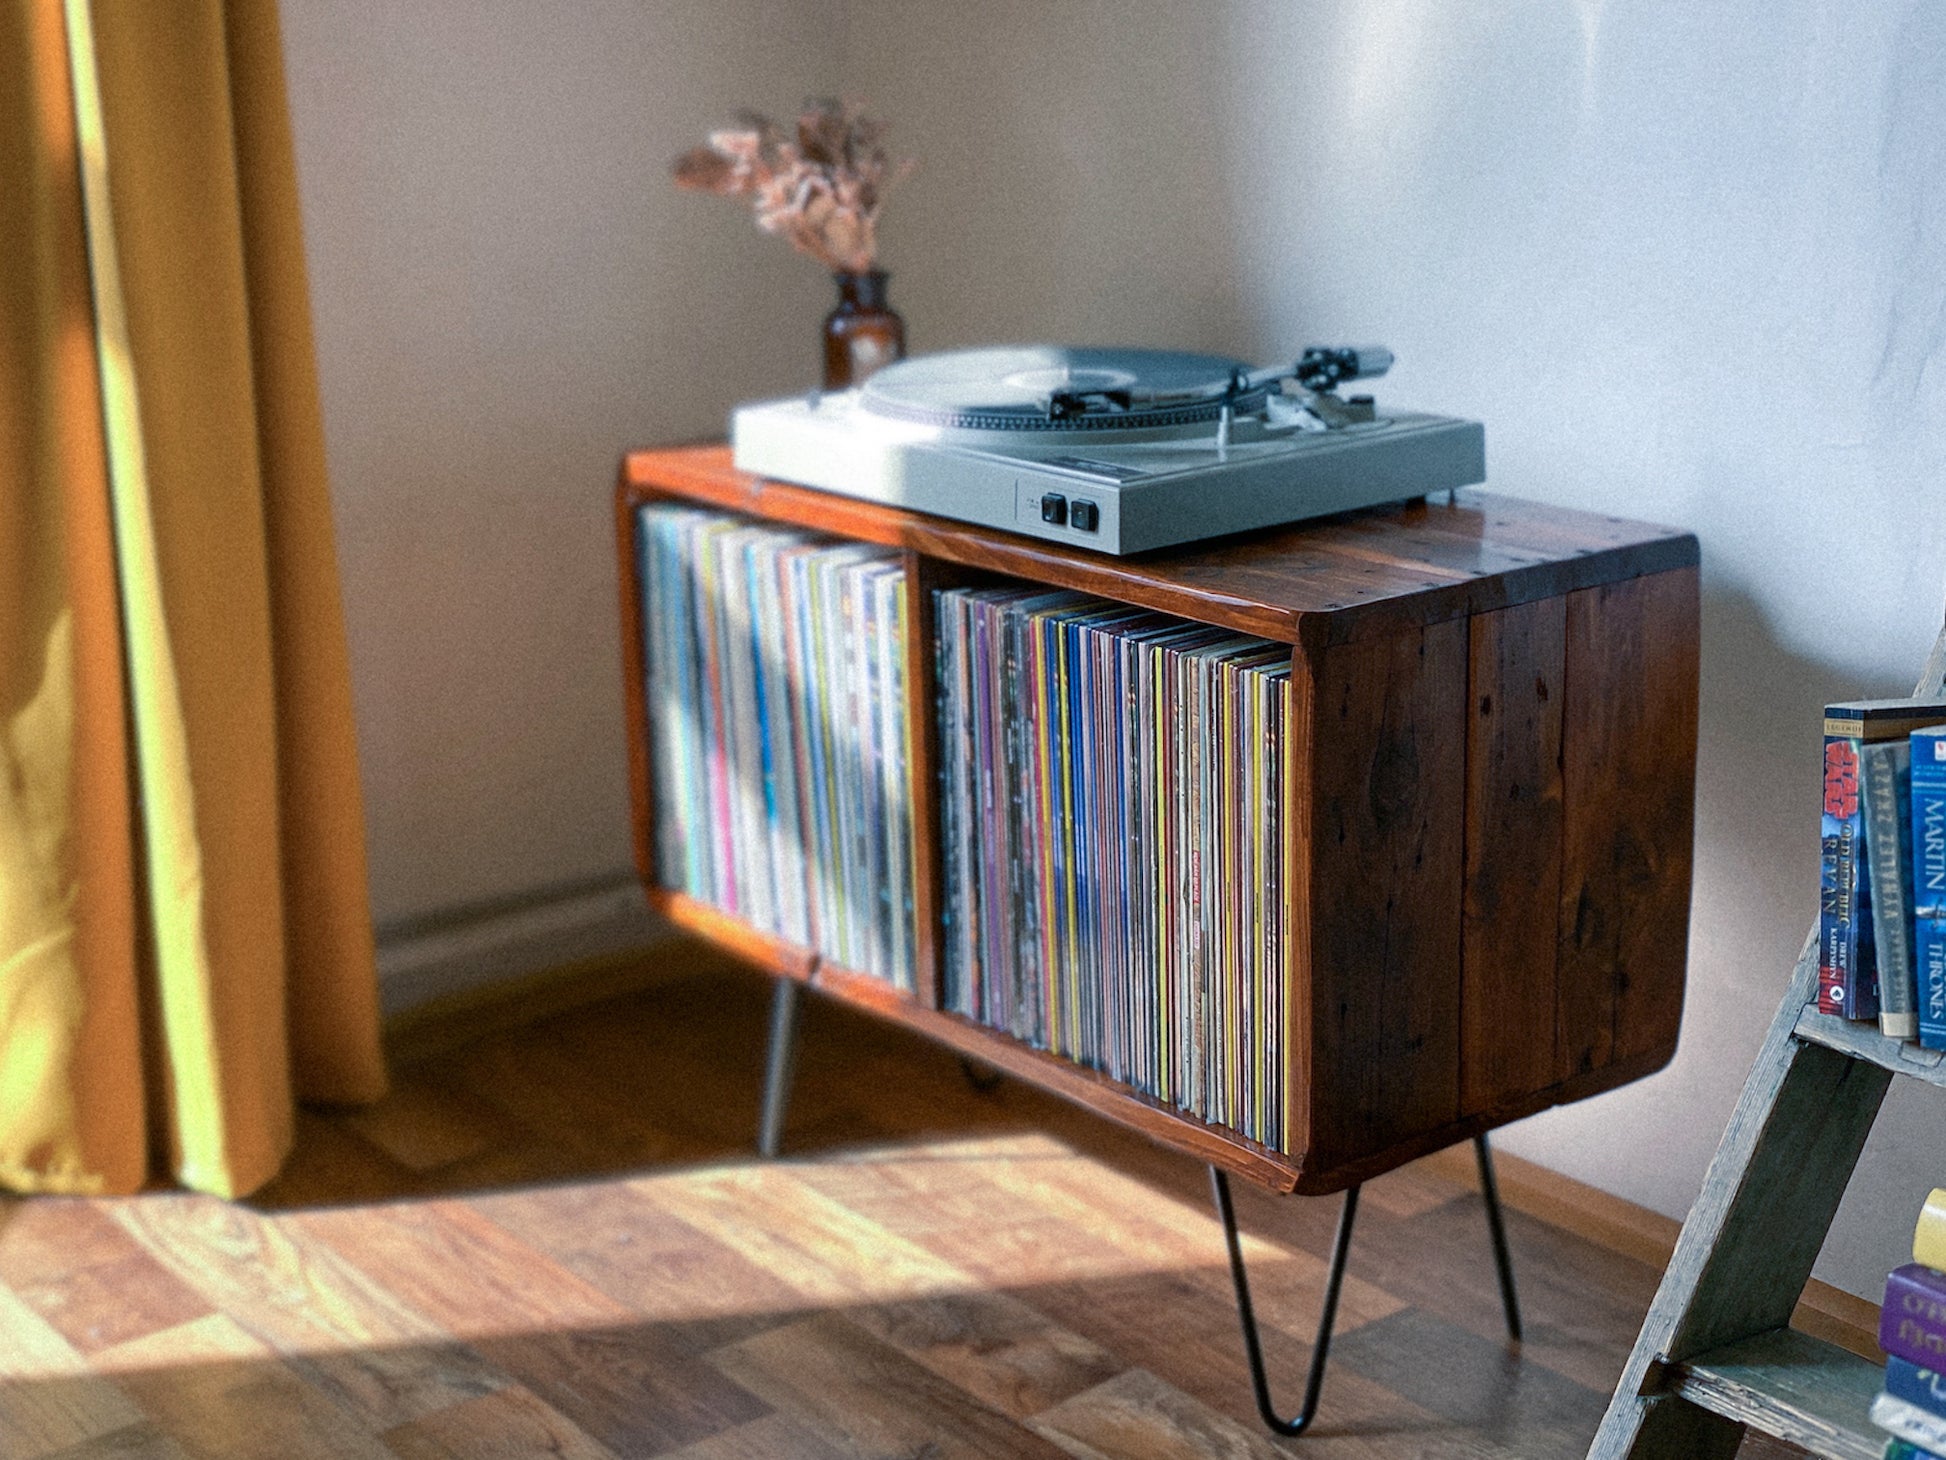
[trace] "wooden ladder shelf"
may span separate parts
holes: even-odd
[[[1883,1037],[1874,1025],[1821,1014],[1815,1005],[1819,943],[1814,925],[1690,1214],[1589,1454],[1590,1460],[1730,1460],[1749,1428],[1835,1460],[1879,1460],[1887,1438],[1868,1423],[1867,1410],[1883,1382],[1882,1367],[1792,1328],[1788,1324],[1893,1077],[1901,1074],[1946,1088],[1946,1054]],[[1946,680],[1946,631],[1941,632],[1914,694],[1937,694]]]

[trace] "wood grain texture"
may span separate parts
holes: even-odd
[[[1320,644],[1379,635],[1645,573],[1694,565],[1697,543],[1690,534],[1466,490],[1451,505],[1441,498],[1125,558],[1108,557],[755,477],[732,468],[725,447],[691,447],[630,453],[623,462],[624,492],[667,492],[758,516],[915,551],[928,556],[1033,581],[1068,587],[1285,642],[1315,632]]]
[[[5,1241],[0,1243],[0,1278],[77,1351],[91,1353],[187,1322],[213,1311],[213,1306],[144,1249],[96,1203],[55,1198],[22,1204],[7,1223]]]
[[[1374,646],[1346,645],[1327,651],[1319,663],[1310,782],[1309,945],[1293,980],[1294,1001],[1311,1021],[1301,1149],[1306,1170],[1328,1169],[1458,1119],[1460,988],[1453,963],[1461,942],[1466,624],[1455,622],[1393,636]]]
[[[1703,1356],[1683,1366],[1671,1386],[1681,1397],[1705,1403],[1712,1411],[1833,1460],[1878,1460],[1885,1448],[1885,1436],[1868,1422],[1867,1411],[1885,1381],[1884,1367],[1789,1329],[1778,1329]]]
[[[1481,494],[1366,512],[1133,558],[1106,558],[735,473],[722,450],[688,448],[627,457],[617,498],[625,572],[632,576],[634,507],[664,494],[901,549],[911,592],[906,657],[922,969],[916,998],[821,959],[684,896],[651,887],[652,906],[758,966],[878,1013],[1180,1149],[1275,1189],[1330,1193],[1512,1119],[1637,1079],[1669,1058],[1680,1008],[1695,730],[1695,540],[1682,533]],[[1287,875],[1289,1150],[1272,1151],[1108,1079],[937,1010],[940,874],[934,795],[931,588],[1000,579],[1061,585],[1293,643]],[[1562,906],[1557,929],[1523,908],[1537,893]],[[640,634],[639,585],[626,592],[625,633]],[[637,786],[638,838],[651,809]]]
[[[1113,1460],[1134,1455],[1144,1460],[1198,1460],[1219,1455],[1227,1460],[1273,1460],[1285,1454],[1260,1427],[1253,1430],[1203,1405],[1138,1369],[1117,1375],[1039,1416],[1033,1427],[1079,1460]]]
[[[826,1313],[784,1326],[716,1352],[713,1363],[775,1408],[793,1413],[830,1444],[854,1453],[938,1456],[940,1460],[1004,1460],[1060,1460],[1064,1451],[866,1332],[840,1314]]]
[[[1461,976],[1461,1111],[1472,1114],[1553,1082],[1556,1060],[1553,1041],[1534,1036],[1555,1026],[1557,938],[1554,920],[1534,913],[1558,904],[1562,850],[1562,726],[1566,599],[1555,597],[1475,616],[1469,624],[1465,792],[1465,860]]]
[[[1645,1459],[1665,1452],[1662,1430],[1681,1430],[1699,1455],[1730,1455],[1741,1430],[1703,1411],[1670,1388],[1677,1365],[1787,1325],[1892,1077],[1889,1070],[1794,1037],[1800,1011],[1813,998],[1817,971],[1816,928],[1806,938],[1788,990],[1764,1040],[1622,1375],[1590,1455],[1598,1460]]]
[[[1562,727],[1564,846],[1560,887],[1557,1040],[1558,1072],[1563,1078],[1630,1055],[1674,1054],[1681,1012],[1687,949],[1694,821],[1694,767],[1698,706],[1698,585],[1695,570],[1679,570],[1584,590],[1567,597],[1566,698]]]
[[[251,1207],[167,1194],[75,1204],[77,1252],[63,1252],[59,1223],[28,1220],[37,1202],[0,1210],[0,1454],[156,1460],[449,1460],[534,1455],[820,1460],[934,1452],[1153,1455],[1262,1453],[1204,1166],[1015,1080],[976,1093],[946,1047],[831,1000],[806,1001],[791,1161],[757,1166],[747,1157],[768,999],[764,980],[680,939],[656,951],[665,973],[583,1009],[547,1002],[531,1029],[498,1022],[398,1066],[399,1113],[374,1122],[313,1115],[286,1177]],[[1478,1200],[1460,1169],[1430,1163],[1375,1177],[1367,1188],[1318,1429],[1296,1449],[1331,1460],[1574,1454],[1587,1441],[1655,1282],[1656,1268],[1510,1211],[1529,1339],[1518,1351],[1504,1345]],[[1282,1390],[1300,1377],[1338,1206],[1239,1184],[1235,1191],[1272,1369]],[[118,1233],[192,1292],[202,1315],[89,1351],[67,1340],[15,1291],[58,1292],[65,1274],[128,1257]],[[403,1165],[375,1145],[416,1122],[485,1135],[490,1148]],[[580,1133],[573,1145],[536,1139],[539,1130]],[[680,1163],[641,1155],[653,1147],[688,1151]],[[568,1080],[570,1052],[597,1071]]]
[[[616,1452],[600,1444],[525,1388],[510,1387],[441,1409],[381,1433],[382,1443],[400,1460],[524,1460],[533,1456],[549,1456],[564,1460],[617,1460]]]
[[[0,1288],[0,1455],[35,1460],[127,1428],[143,1418],[120,1385],[94,1372],[88,1362],[10,1288]]]

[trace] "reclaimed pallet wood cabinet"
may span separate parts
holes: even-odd
[[[669,918],[780,974],[900,1023],[1220,1167],[1281,1190],[1327,1194],[1546,1107],[1596,1094],[1653,1072],[1673,1056],[1682,1006],[1690,893],[1698,667],[1698,543],[1685,533],[1469,490],[1450,496],[1120,559],[752,477],[734,469],[724,447],[635,451],[622,462],[616,502],[636,862],[650,901]],[[939,887],[932,596],[935,588],[1007,580],[1072,589],[1283,643],[1291,648],[1283,930],[1287,949],[1289,1150],[1274,1150],[938,1006]],[[912,735],[918,974],[914,996],[771,937],[661,885],[654,862],[642,593],[634,541],[639,507],[666,497],[900,550],[907,575],[905,678]]]

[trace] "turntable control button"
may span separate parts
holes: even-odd
[[[1044,523],[1056,526],[1065,525],[1068,519],[1068,507],[1067,500],[1063,495],[1056,493],[1048,493],[1040,499],[1041,518]]]
[[[1099,508],[1094,502],[1083,499],[1076,499],[1072,504],[1070,510],[1070,523],[1077,530],[1085,532],[1095,532],[1099,525]]]

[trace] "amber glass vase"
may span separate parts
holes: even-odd
[[[863,383],[874,371],[905,356],[904,320],[886,304],[887,273],[880,270],[859,273],[839,272],[834,275],[838,290],[838,304],[824,322],[824,389],[840,390]]]

